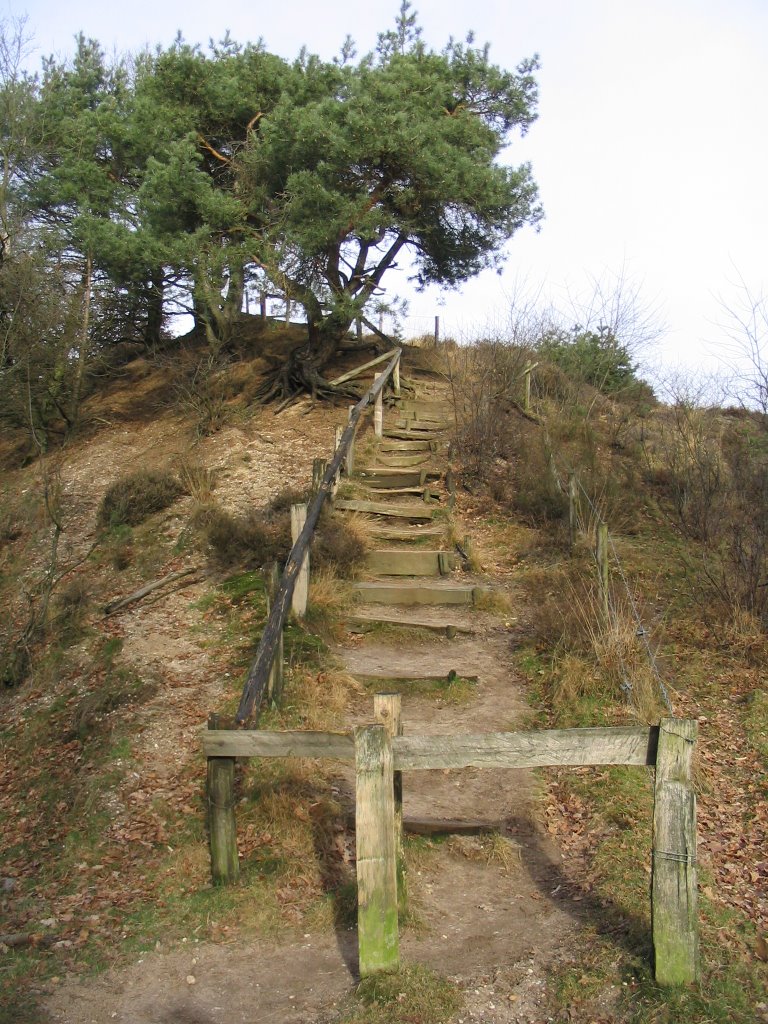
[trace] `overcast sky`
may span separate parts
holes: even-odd
[[[470,331],[505,318],[510,298],[525,280],[528,290],[544,289],[559,305],[584,290],[590,277],[609,278],[624,271],[650,305],[657,305],[667,326],[659,346],[665,362],[698,366],[725,344],[719,295],[732,305],[740,300],[734,284],[740,274],[755,294],[768,286],[768,140],[765,129],[768,94],[768,0],[510,0],[506,3],[423,0],[415,3],[428,45],[438,47],[473,28],[479,43],[490,41],[492,60],[508,68],[536,52],[541,57],[539,119],[524,140],[515,140],[507,156],[511,162],[531,161],[547,217],[538,233],[526,228],[510,242],[506,273],[484,275],[455,294],[433,291],[411,298],[411,329],[428,328],[438,312],[447,331]],[[375,0],[343,6],[298,0],[282,4],[235,0],[222,4],[192,0],[136,0],[123,4],[94,4],[92,0],[4,0],[6,16],[27,15],[39,59],[43,54],[69,55],[77,30],[98,39],[107,51],[128,51],[171,42],[179,28],[187,41],[205,43],[229,30],[240,42],[262,38],[269,49],[290,59],[304,46],[326,58],[335,55],[348,32],[363,53],[374,46],[377,32],[392,26],[400,0]],[[388,282],[395,293],[407,291],[402,275]]]

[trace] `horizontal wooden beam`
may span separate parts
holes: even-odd
[[[203,748],[207,757],[279,757],[326,758],[354,762],[354,740],[351,734],[314,732],[306,731],[274,732],[263,730],[241,730],[237,731],[207,730],[203,735]]]
[[[383,362],[392,357],[398,352],[398,349],[393,349],[351,370],[329,382],[333,386],[337,386],[353,379],[368,369],[378,365]]]
[[[615,728],[556,730],[453,736],[406,736],[394,738],[393,743],[396,770],[446,769],[470,767],[487,768],[515,768],[617,764],[636,765],[655,764],[658,728],[619,727]]]
[[[400,736],[392,738],[395,770],[423,770],[471,767],[486,768],[514,768],[619,764],[634,765],[655,765],[658,727],[619,727],[611,728],[534,731],[455,736]],[[203,734],[203,747],[206,757],[283,757],[326,758],[352,762],[354,758],[354,740],[351,734],[300,731],[276,732],[257,730],[206,730]]]

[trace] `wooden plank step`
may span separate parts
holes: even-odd
[[[339,510],[365,513],[373,515],[419,520],[433,520],[433,510],[423,504],[419,505],[414,504],[400,506],[368,501],[340,499],[334,502],[334,508]]]
[[[370,552],[366,560],[367,571],[377,575],[404,576],[442,576],[447,575],[459,566],[458,556],[448,551],[417,549],[384,549]]]
[[[354,584],[353,589],[359,600],[369,603],[412,606],[421,605],[474,605],[475,594],[480,588],[465,584],[455,584],[447,585],[412,583],[365,582]]]
[[[449,835],[455,835],[476,836],[503,831],[503,823],[476,819],[443,819],[420,817],[409,817],[403,819],[403,831],[409,834],[427,837]],[[355,831],[355,816],[352,812],[346,816],[346,826],[351,831]]]
[[[391,527],[382,523],[372,522],[366,526],[368,531],[373,536],[394,541],[411,541],[434,537],[442,537],[445,532],[444,526],[424,527]]]
[[[479,680],[479,675],[469,675],[452,671],[448,673],[424,675],[419,675],[400,673],[392,673],[388,675],[352,672],[352,674],[356,680],[368,686],[378,686],[383,689],[389,684],[411,683],[428,685],[432,684],[436,686],[449,684],[455,680],[462,680],[476,684]]]
[[[424,501],[435,500],[440,500],[442,496],[440,492],[432,489],[428,487],[393,487],[395,488],[382,487],[368,488],[371,494],[382,495],[421,496]]]
[[[360,477],[363,483],[372,488],[407,487],[424,487],[427,481],[427,470],[417,468],[409,470],[407,468],[400,470],[396,468],[366,468],[360,471]]]
[[[407,468],[417,466],[424,466],[430,461],[431,453],[424,452],[411,455],[388,456],[376,455],[376,462],[381,464],[383,467],[396,468]]]
[[[401,429],[408,429],[421,432],[426,431],[439,431],[444,430],[453,425],[452,421],[447,420],[443,418],[428,418],[418,419],[414,417],[401,417],[395,420],[394,427]]]
[[[438,446],[438,442],[426,440],[403,441],[381,440],[378,445],[378,451],[383,452],[398,452],[407,453],[436,451]]]
[[[396,397],[392,401],[393,406],[402,412],[416,412],[417,414],[422,411],[431,412],[451,413],[453,410],[453,403],[449,400],[421,400],[412,398]]]
[[[403,440],[441,440],[443,436],[439,432],[431,430],[412,430],[397,428],[385,428],[383,431],[383,437],[388,439]]]
[[[365,633],[370,631],[379,625],[409,629],[420,629],[440,634],[450,639],[460,634],[471,635],[475,633],[475,629],[469,626],[452,622],[438,622],[411,618],[403,619],[385,616],[357,615],[351,615],[346,618],[347,627],[351,632]]]

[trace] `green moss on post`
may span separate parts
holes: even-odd
[[[388,729],[382,725],[369,725],[355,730],[356,772],[356,849],[357,867],[359,967],[361,977],[399,970],[399,950],[394,792],[392,744]]]
[[[239,864],[237,848],[234,787],[235,757],[209,757],[207,787],[209,830],[212,880],[216,884],[231,884],[237,880],[239,873]],[[210,715],[208,725],[209,729],[219,729],[219,716]]]
[[[664,986],[691,984],[699,979],[696,849],[696,800],[691,784],[691,762],[697,735],[697,722],[690,720],[664,719],[660,724],[656,769],[654,816],[652,900],[652,923],[656,982]]]

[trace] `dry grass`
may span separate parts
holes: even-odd
[[[210,503],[213,499],[213,493],[216,483],[216,471],[211,468],[205,467],[200,464],[184,459],[179,466],[178,475],[179,481],[185,493],[189,495],[197,502],[202,505]]]
[[[521,845],[497,832],[491,832],[484,835],[474,836],[453,836],[447,842],[447,848],[452,852],[469,860],[481,862],[490,865],[498,865],[504,873],[508,873],[521,864]]]

